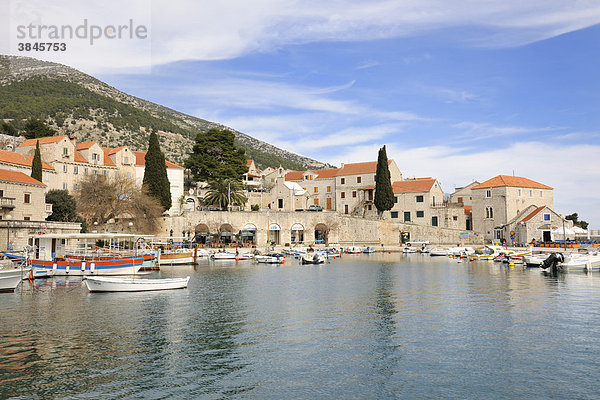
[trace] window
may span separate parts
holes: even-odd
[[[100,159],[100,158],[99,154],[95,153],[92,153],[92,160],[97,161],[101,160]]]
[[[352,197],[355,198],[357,197],[357,192],[355,191],[352,192]]]
[[[63,164],[63,173],[67,173],[68,171],[68,166],[65,164]]]
[[[492,197],[492,193],[490,189],[489,189],[487,190],[486,191],[486,198],[490,198]]]
[[[344,212],[345,214],[349,214],[349,206],[346,204],[344,207]]]
[[[75,183],[72,185],[73,191],[77,191],[78,189],[78,184]]]
[[[372,209],[372,205],[368,205],[368,210],[371,211]]]
[[[63,150],[63,157],[67,157],[68,155],[68,148],[64,147]]]
[[[24,196],[24,203],[29,204],[30,202],[30,196],[32,196],[28,193],[25,193]]]
[[[341,184],[345,184],[345,178],[341,178],[340,183]]]
[[[314,187],[314,193],[318,193],[318,187]]]
[[[331,191],[331,186],[327,186],[326,189],[327,193],[330,193]]]
[[[411,215],[410,211],[405,211],[404,214],[404,222],[410,222],[411,220]]]
[[[394,204],[397,204],[398,202],[398,196],[394,196]]]
[[[67,190],[68,187],[66,182],[63,182],[62,186],[63,190]]]
[[[357,183],[361,183],[361,177],[360,176],[355,179],[357,179]]]
[[[0,197],[4,197],[3,194],[3,190],[0,190]]]
[[[88,167],[84,168],[84,175],[88,175],[88,168],[86,168]]]
[[[540,189],[539,195],[540,193],[540,197],[543,197],[543,193]]]
[[[74,166],[73,169],[74,174],[78,174],[78,166]]]
[[[26,221],[30,221],[31,219],[31,217],[29,216],[25,216],[22,218]]]
[[[392,211],[391,214],[391,218],[398,218],[398,212],[396,211]]]
[[[532,197],[533,195],[533,191],[531,190],[529,190],[529,197]]]
[[[314,204],[315,205],[319,205],[319,199],[318,198],[314,199],[313,205]]]
[[[432,226],[438,226],[438,218],[437,216],[433,216],[432,219]]]
[[[340,196],[343,200],[345,197],[345,192],[341,192],[340,195]]]
[[[521,189],[518,189],[517,192],[517,193],[520,198],[521,194]]]
[[[416,211],[416,217],[419,218],[423,218],[424,216],[424,211]]]
[[[486,218],[493,218],[493,208],[491,207],[486,207],[485,211],[486,215]]]
[[[463,198],[462,197],[458,197],[457,202],[459,203],[463,203]]]
[[[279,209],[283,208],[284,205],[283,200],[284,199],[278,199],[278,208],[281,208]]]
[[[457,216],[453,216],[453,221],[457,221],[458,217]]]
[[[424,200],[423,195],[420,195],[416,196],[416,202],[424,202]]]
[[[434,206],[434,208],[436,204],[435,197],[435,196],[432,196],[432,206]]]
[[[550,215],[551,214],[544,214],[543,217],[544,221],[549,221],[551,220]]]
[[[129,157],[125,156],[127,157],[124,157],[124,159],[123,163],[125,164],[129,164]]]

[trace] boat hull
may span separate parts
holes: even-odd
[[[26,277],[29,275],[30,269],[12,269],[10,270],[0,270],[0,292],[13,292],[21,281],[22,277]]]
[[[189,276],[185,278],[165,279],[127,279],[103,277],[89,277],[84,280],[87,289],[91,292],[129,292],[150,291],[182,289],[187,287],[190,278]]]

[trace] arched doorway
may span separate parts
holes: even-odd
[[[233,243],[235,240],[235,235],[233,229],[233,227],[229,224],[222,224],[219,229],[219,239],[221,243],[228,244]]]
[[[315,243],[327,244],[327,238],[328,228],[325,224],[321,223],[320,223],[315,226],[315,231],[314,235],[315,239]]]
[[[277,224],[270,224],[269,227],[269,244],[272,245],[279,245],[280,243],[280,233],[281,229],[279,225]]]
[[[241,240],[244,246],[249,246],[256,245],[256,235],[257,229],[255,225],[251,223],[248,223],[242,228],[241,233]]]
[[[201,244],[208,244],[209,240],[208,239],[210,236],[210,232],[208,226],[205,224],[197,224],[194,230],[195,232],[195,236],[194,241]]]
[[[296,223],[292,225],[291,230],[291,243],[302,243],[304,240],[304,227],[302,224]]]

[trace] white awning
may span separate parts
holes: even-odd
[[[280,226],[277,224],[272,224],[269,226],[269,230],[274,231],[278,231],[280,230]]]
[[[298,223],[296,223],[292,225],[291,230],[294,231],[303,231],[304,229],[303,225]]]
[[[243,226],[242,231],[256,231],[257,229],[255,225],[251,223],[249,223]]]

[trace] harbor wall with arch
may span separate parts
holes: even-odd
[[[168,238],[172,231],[174,237],[197,237],[201,235],[210,236],[214,241],[216,237],[222,237],[227,244],[227,234],[238,235],[229,237],[244,241],[244,245],[252,244],[262,248],[268,244],[282,245],[301,242],[305,245],[326,243],[345,246],[366,244],[373,245],[400,245],[403,235],[408,234],[411,240],[419,239],[428,240],[432,243],[465,244],[482,243],[483,239],[471,231],[468,238],[460,238],[465,232],[460,230],[394,222],[387,220],[368,219],[342,215],[334,212],[278,212],[274,211],[260,212],[195,211],[180,216],[163,218],[161,230],[157,235]]]

